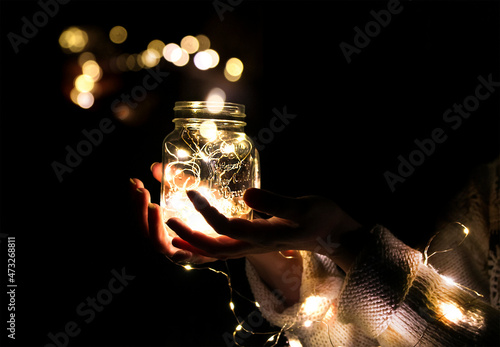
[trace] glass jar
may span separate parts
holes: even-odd
[[[202,194],[218,211],[228,217],[251,219],[253,213],[243,200],[243,195],[246,189],[253,187],[260,188],[260,169],[259,154],[252,141],[244,132],[245,107],[239,104],[223,102],[184,102],[176,102],[174,109],[175,115],[173,121],[176,127],[163,141],[161,201],[165,221],[173,217],[179,218],[193,229],[212,236],[218,235],[195,209],[186,194],[186,190],[195,190]]]

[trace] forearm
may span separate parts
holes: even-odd
[[[299,252],[294,252],[293,256],[286,257],[278,252],[250,255],[247,258],[259,275],[262,280],[270,289],[278,297],[282,300],[285,308],[291,306],[300,300],[300,290],[302,278],[302,273],[303,269],[302,258]]]

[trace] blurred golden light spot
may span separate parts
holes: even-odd
[[[94,81],[92,77],[88,75],[84,74],[82,74],[77,77],[74,82],[74,85],[77,90],[81,92],[90,92],[94,87]]]
[[[78,58],[78,63],[80,66],[84,66],[83,65],[86,61],[93,60],[95,61],[96,59],[95,55],[93,53],[89,52],[84,52],[80,54]]]
[[[109,33],[109,37],[112,42],[116,44],[120,44],[124,42],[127,38],[128,34],[126,29],[122,26],[116,26],[111,29]]]
[[[143,51],[141,55],[141,58],[142,62],[145,66],[146,67],[151,68],[155,66],[160,62],[161,54],[155,50],[153,49],[148,49],[144,51]]]
[[[180,56],[177,60],[173,61],[173,64],[180,67],[185,66],[189,61],[189,56],[188,52],[184,49],[181,48],[181,52]]]
[[[129,70],[134,71],[139,71],[141,67],[138,65],[137,54],[131,54],[130,56],[129,54],[126,60],[126,65]]]
[[[211,68],[213,68],[217,66],[219,62],[219,57],[218,53],[214,50],[213,49],[210,49],[206,50],[206,53],[210,54],[210,55],[212,58],[212,63],[210,67]]]
[[[155,39],[150,42],[147,47],[148,50],[152,50],[158,53],[158,56],[161,57],[163,50],[165,46],[165,43],[160,40]]]
[[[210,141],[214,141],[217,137],[217,126],[214,121],[206,120],[200,125],[200,134],[205,138]]]
[[[99,81],[102,75],[102,71],[100,67],[96,61],[92,60],[88,60],[83,64],[82,69],[83,74],[86,75],[90,76],[93,80],[95,82]]]
[[[78,105],[78,101],[77,98],[80,92],[75,88],[73,88],[70,93],[70,98],[72,102]]]
[[[206,102],[210,104],[207,105],[209,112],[213,113],[217,113],[221,111],[223,109],[225,100],[226,100],[226,94],[222,89],[218,88],[213,88],[209,93],[207,97]]]
[[[227,62],[225,68],[228,74],[232,76],[236,77],[242,74],[243,70],[243,64],[240,59],[236,58],[230,58]]]
[[[176,44],[174,43],[169,43],[164,47],[163,52],[162,51],[164,57],[167,61],[172,62],[178,60],[182,54],[181,48]]]
[[[200,34],[201,35],[197,35],[196,38],[198,40],[199,46],[198,50],[201,51],[203,51],[209,49],[211,43],[209,39],[206,35]]]
[[[196,37],[189,35],[184,37],[181,41],[180,45],[182,49],[186,50],[187,53],[192,54],[199,50],[199,43]]]
[[[77,104],[82,108],[87,109],[91,107],[94,103],[94,97],[92,93],[88,92],[82,92],[78,94],[77,99]]]
[[[226,69],[224,69],[224,75],[227,80],[231,82],[235,82],[239,80],[241,77],[241,75],[235,76],[230,75]]]
[[[86,32],[76,27],[70,27],[62,32],[59,38],[59,43],[61,47],[75,53],[80,52],[84,49],[88,42],[88,36]]]
[[[139,69],[144,68],[147,66],[144,63],[142,56],[142,53],[144,52],[142,52],[138,54],[134,54],[134,58],[136,59],[136,64],[137,70],[141,70]]]
[[[116,60],[116,65],[118,69],[119,70],[123,72],[129,70],[127,64],[127,59],[129,56],[129,54],[124,53],[120,55],[119,55]]]
[[[212,64],[212,56],[208,53],[206,51],[202,51],[195,54],[194,59],[194,63],[196,67],[200,70],[206,70],[210,68]]]
[[[127,120],[131,114],[132,113],[130,108],[129,106],[125,104],[121,104],[114,112],[116,117],[120,120],[123,121]]]

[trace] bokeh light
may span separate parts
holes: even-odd
[[[226,93],[220,88],[214,88],[212,89],[211,89],[206,99],[207,105],[207,109],[212,113],[217,113],[221,111],[223,109],[225,100],[226,100]]]
[[[84,49],[88,42],[88,37],[87,33],[83,30],[77,27],[70,27],[62,32],[59,38],[59,43],[62,48],[74,53],[80,52]]]
[[[75,79],[74,84],[75,88],[80,92],[90,92],[94,87],[94,81],[92,77],[88,75],[84,74],[80,75]]]
[[[82,71],[84,75],[86,75],[90,76],[93,80],[95,82],[99,81],[102,75],[102,70],[96,61],[92,60],[87,60],[82,66]]]
[[[207,49],[209,50],[206,50],[206,53],[210,54],[210,55],[212,58],[212,63],[210,67],[211,68],[213,68],[217,66],[219,62],[220,59],[218,54],[215,50],[211,49]]]
[[[194,63],[196,67],[200,70],[206,70],[210,68],[212,64],[212,56],[208,53],[206,51],[202,51],[195,54],[194,59]]]
[[[199,43],[196,37],[189,35],[184,37],[181,41],[180,45],[182,49],[186,50],[187,54],[192,54],[198,51],[199,47]]]
[[[159,63],[161,58],[161,54],[157,51],[154,49],[148,48],[148,49],[142,52],[141,55],[141,60],[145,67],[150,68],[154,67],[155,66]]]
[[[83,66],[83,65],[86,61],[93,60],[95,61],[96,59],[95,55],[93,53],[89,52],[84,52],[80,54],[78,58],[78,62],[79,66]]]
[[[87,109],[93,106],[94,102],[94,97],[92,93],[88,92],[82,92],[77,95],[77,104],[82,108]]]
[[[243,70],[243,64],[240,59],[236,58],[231,58],[227,61],[226,65],[226,69],[229,75],[234,76],[238,76],[242,74]]]
[[[109,37],[112,42],[116,44],[120,44],[126,41],[128,34],[126,29],[122,26],[116,26],[111,29],[109,33]]]
[[[148,44],[147,49],[150,50],[157,52],[159,57],[161,57],[165,44],[163,41],[156,39],[154,40],[153,40]]]
[[[172,61],[174,65],[181,67],[186,65],[189,61],[189,54],[185,49],[181,48],[180,56],[174,61]]]
[[[231,82],[235,82],[239,80],[241,77],[242,72],[243,74],[243,63],[237,58],[232,58],[227,61],[226,66],[224,70],[224,76],[227,80]]]
[[[226,79],[232,82],[235,82],[239,80],[244,69],[243,64],[240,59],[236,58],[230,58],[227,62],[224,71],[224,75]]]
[[[199,46],[198,50],[201,51],[208,50],[210,47],[211,42],[210,41],[208,37],[206,35],[200,34],[201,35],[197,35],[196,38],[198,40]]]
[[[182,54],[181,48],[176,44],[174,43],[169,43],[164,47],[163,52],[162,51],[164,57],[167,61],[172,62],[178,60]]]

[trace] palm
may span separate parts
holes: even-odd
[[[318,250],[318,239],[328,236],[338,223],[341,210],[333,203],[326,199],[315,197],[307,197],[296,199],[279,196],[275,194],[255,189],[249,189],[245,195],[245,200],[249,206],[259,211],[276,215],[268,220],[258,219],[252,221],[236,218],[227,218],[221,214],[213,207],[197,192],[191,191],[188,195],[195,207],[221,236],[211,237],[190,228],[183,222],[175,218],[168,220],[167,225],[180,236],[173,239],[173,245],[191,252],[220,259],[237,258],[250,254],[262,253],[294,249],[307,250]]]

